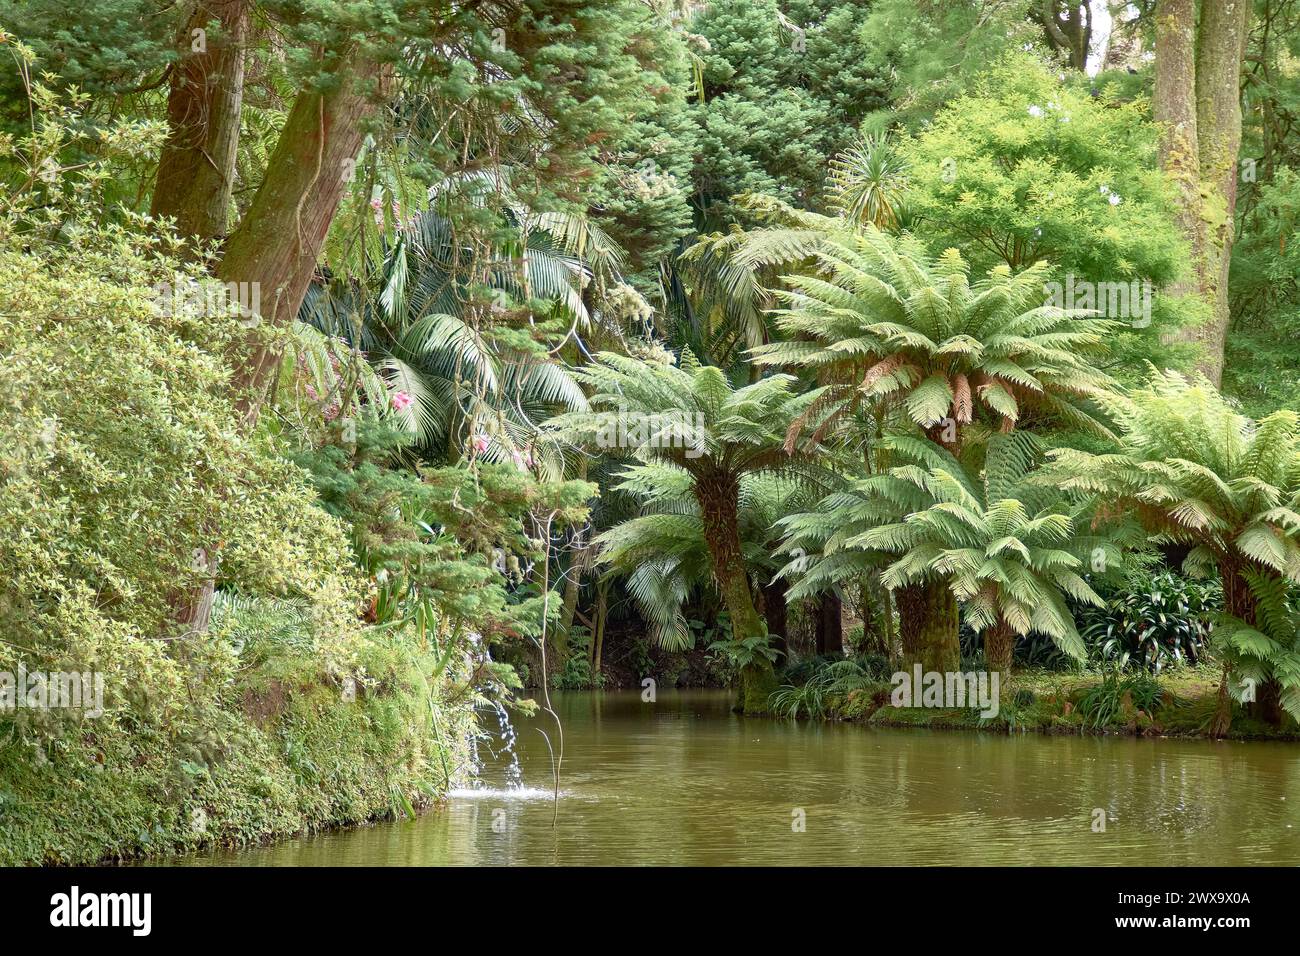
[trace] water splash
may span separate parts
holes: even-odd
[[[524,791],[523,775],[517,751],[517,733],[503,704],[494,700],[489,703],[496,716],[498,728],[495,734],[481,727],[471,732],[469,743],[469,786],[460,790],[471,792],[502,792],[511,793]],[[504,777],[503,786],[494,788],[491,781],[485,780],[485,772],[495,772],[499,768]]]

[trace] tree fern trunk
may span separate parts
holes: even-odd
[[[787,582],[783,579],[768,584],[763,588],[764,617],[768,633],[783,660],[788,653],[788,613],[786,593],[788,589]]]
[[[920,662],[924,671],[948,672],[958,670],[960,666],[957,602],[945,582],[926,582],[897,589],[895,593],[900,613],[900,634],[905,668]]]
[[[842,603],[838,595],[830,592],[819,596],[818,614],[816,632],[817,650],[819,655],[839,655],[843,653],[843,636],[841,615]]]
[[[733,636],[737,641],[766,635],[766,629],[756,609],[750,587],[742,550],[738,524],[739,476],[726,471],[716,471],[696,478],[695,493],[699,505],[715,577],[731,620]],[[767,697],[776,687],[773,667],[764,657],[742,669],[740,706],[744,713],[767,713]]]
[[[1227,612],[1252,627],[1256,626],[1256,600],[1239,567],[1233,564],[1225,563],[1220,569],[1224,593],[1224,605]],[[1252,716],[1265,721],[1275,727],[1280,726],[1284,718],[1284,712],[1280,703],[1282,688],[1275,678],[1270,677],[1255,688],[1255,701],[1248,703],[1248,711]],[[1220,711],[1227,707],[1227,719],[1221,721],[1216,714],[1216,725],[1223,723],[1219,736],[1226,732],[1230,724],[1230,704],[1220,706]],[[1227,674],[1225,672],[1223,693],[1226,693]]]
[[[1004,683],[1010,675],[1016,634],[1004,621],[1000,620],[992,626],[986,629],[983,636],[986,669],[991,672],[997,671],[1000,675],[1000,682]]]

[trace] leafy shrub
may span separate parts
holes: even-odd
[[[551,677],[551,686],[558,690],[585,690],[603,687],[605,680],[605,674],[593,675],[591,663],[591,634],[585,627],[575,626],[570,629],[568,653],[560,670]]]
[[[864,656],[853,660],[816,659],[806,680],[803,684],[786,683],[771,695],[768,703],[775,715],[796,718],[802,715],[811,718],[825,717],[832,703],[841,700],[853,692],[870,689],[884,678],[888,665],[884,658],[873,656]],[[793,668],[786,678],[798,675],[802,671]]]
[[[1083,608],[1081,632],[1093,662],[1125,667],[1131,663],[1156,674],[1166,667],[1197,663],[1204,657],[1212,626],[1212,617],[1221,605],[1221,592],[1217,582],[1202,582],[1165,570],[1153,572],[1137,571],[1128,575],[1121,592],[1108,599],[1104,608]]]
[[[1143,671],[1124,676],[1119,670],[1110,670],[1100,683],[1088,689],[1079,701],[1078,710],[1094,729],[1122,722],[1140,710],[1150,715],[1162,705],[1162,691],[1158,681],[1154,676]]]
[[[284,458],[268,434],[248,435],[228,399],[227,345],[244,332],[236,314],[198,307],[197,299],[166,311],[154,308],[155,290],[183,271],[202,286],[202,271],[173,259],[155,233],[92,215],[53,183],[28,207],[15,195],[0,196],[0,631],[0,671],[92,671],[102,676],[104,713],[96,717],[71,709],[19,707],[0,716],[0,864],[79,863],[259,840],[327,825],[361,821],[427,802],[444,788],[464,722],[433,723],[444,698],[430,682],[439,664],[433,645],[412,646],[406,633],[364,627],[366,583],[351,560],[345,525],[322,509],[302,470]],[[219,598],[212,626],[200,633],[178,623],[178,612],[209,575],[194,557],[200,548],[215,554],[218,586],[239,596]]]

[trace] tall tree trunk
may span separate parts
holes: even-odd
[[[582,570],[575,562],[569,569],[564,588],[559,622],[555,632],[554,650],[557,666],[562,668],[571,646],[570,638],[577,607]]]
[[[1183,295],[1198,292],[1204,254],[1204,231],[1201,219],[1200,160],[1195,94],[1196,80],[1196,0],[1158,0],[1155,10],[1155,37],[1156,51],[1153,114],[1161,129],[1158,155],[1161,168],[1174,181],[1178,194],[1176,219],[1180,230],[1191,247],[1192,275],[1167,290],[1172,294]]]
[[[731,620],[733,639],[742,640],[766,635],[766,629],[757,612],[751,592],[740,539],[738,520],[739,480],[737,475],[724,471],[716,471],[696,477],[695,494],[699,505],[715,577]],[[770,662],[760,655],[754,662],[742,668],[740,709],[746,714],[767,713],[767,699],[776,686],[774,670]]]
[[[167,110],[169,133],[161,153],[151,205],[152,216],[175,218],[178,233],[195,241],[191,247],[225,235],[234,181],[241,120],[244,79],[244,50],[249,30],[249,0],[199,0],[179,39],[181,57],[172,70]]]
[[[923,671],[950,672],[960,670],[960,649],[958,627],[957,602],[946,583],[941,581],[930,581],[897,589],[895,594],[900,614],[900,633],[903,655],[903,665],[908,668],[917,662],[922,665]]]
[[[1093,29],[1089,0],[1068,0],[1063,4],[1058,0],[1040,0],[1039,16],[1051,47],[1067,54],[1072,68],[1081,72],[1086,70]],[[1063,12],[1065,19],[1059,17]]]
[[[832,591],[819,596],[818,616],[816,630],[817,651],[819,655],[841,655],[843,651],[843,637],[841,616],[842,604],[840,597]]]
[[[1224,346],[1229,322],[1228,279],[1233,238],[1241,138],[1240,73],[1245,50],[1250,3],[1246,0],[1202,0],[1199,30],[1196,24],[1197,0],[1158,0],[1155,13],[1156,71],[1153,116],[1161,126],[1160,159],[1162,168],[1175,182],[1178,193],[1178,223],[1190,247],[1194,283],[1182,283],[1168,290],[1176,295],[1194,290],[1206,305],[1205,322],[1183,329],[1178,338],[1198,344],[1203,351],[1197,366],[1215,385],[1221,384]]]
[[[191,241],[184,247],[187,255],[197,254],[200,246],[225,235],[235,172],[241,120],[244,77],[244,51],[249,29],[249,0],[200,0],[177,40],[181,57],[172,69],[167,109],[169,132],[162,149],[151,202],[151,216],[174,218],[177,232]],[[213,606],[220,558],[216,548],[204,547],[195,552],[196,565],[201,564],[204,574],[201,585],[176,599],[173,619],[186,633],[201,634],[207,630]]]
[[[354,58],[340,63],[335,84],[328,92],[304,91],[295,99],[252,205],[230,238],[217,275],[225,282],[248,283],[260,298],[262,320],[279,328],[294,321],[313,274],[327,234],[363,140],[365,122],[377,108],[372,84],[383,79],[378,69]],[[255,332],[233,355],[235,401],[245,423],[255,424],[264,393],[280,357]]]
[[[583,575],[586,568],[586,549],[583,533],[580,529],[572,539],[570,546],[571,559],[565,581],[560,618],[556,632],[556,659],[562,667],[570,652],[571,644],[570,638]],[[587,474],[587,459],[582,455],[579,462],[577,478],[585,481]]]
[[[1197,120],[1202,192],[1210,198],[1203,210],[1207,230],[1201,290],[1212,311],[1210,322],[1198,329],[1197,339],[1207,352],[1202,368],[1216,386],[1221,383],[1227,332],[1230,320],[1228,279],[1235,228],[1235,214],[1239,177],[1238,165],[1242,134],[1240,79],[1251,5],[1250,0],[1203,0],[1198,45],[1196,84]]]
[[[891,662],[896,659],[900,650],[896,642],[894,624],[894,601],[893,592],[881,586],[880,591],[882,598],[882,611],[885,633],[886,656]]]

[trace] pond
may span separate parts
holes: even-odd
[[[322,834],[240,852],[192,856],[168,862],[195,865],[893,864],[1272,865],[1300,863],[1300,745],[1280,743],[991,734],[790,722],[740,717],[730,713],[731,695],[720,691],[661,692],[652,704],[633,691],[553,694],[565,738],[558,814],[552,800],[551,757],[539,727],[555,738],[553,721],[547,716],[516,720],[522,789],[509,789],[508,759],[488,760],[479,789],[455,792],[444,809],[414,820]]]

